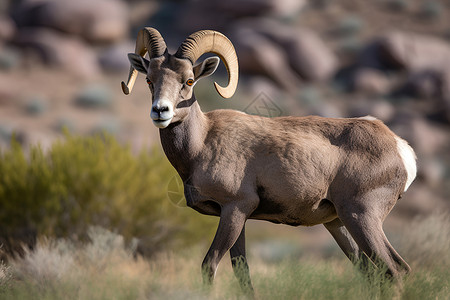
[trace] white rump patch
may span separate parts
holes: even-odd
[[[405,191],[407,190],[415,178],[416,176],[417,171],[416,160],[416,156],[414,151],[410,145],[404,140],[397,136],[396,135],[397,148],[400,155],[402,159],[404,165],[407,172],[407,179],[404,190]]]
[[[378,120],[378,119],[370,115],[366,115],[368,116],[359,117],[359,119],[367,120],[372,121]]]

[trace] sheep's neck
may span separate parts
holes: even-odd
[[[207,132],[208,121],[206,115],[202,112],[200,106],[193,95],[192,103],[188,109],[189,110],[187,115],[183,121],[170,124],[167,128],[160,129],[160,137],[162,146],[167,157],[184,181],[189,178],[191,170],[191,164],[202,150]]]

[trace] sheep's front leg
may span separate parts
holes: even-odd
[[[250,277],[249,268],[247,262],[246,256],[245,241],[245,224],[237,240],[230,250],[230,256],[233,269],[236,277],[239,281],[242,291],[252,293],[253,289]]]
[[[216,234],[210,248],[203,261],[202,266],[203,281],[205,285],[211,285],[213,281],[219,262],[228,250],[235,244],[243,229],[246,221],[252,210],[250,211],[246,208],[232,203],[230,203],[222,207],[219,224]]]

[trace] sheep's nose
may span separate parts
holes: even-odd
[[[163,112],[169,111],[169,107],[167,106],[155,106],[151,108],[153,109],[152,110],[157,113],[160,114]]]
[[[172,107],[170,102],[166,100],[162,99],[157,101],[152,105],[151,112],[151,118],[154,120],[167,120],[172,118],[173,116],[173,107]]]

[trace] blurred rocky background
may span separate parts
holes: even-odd
[[[77,135],[90,135],[97,132],[107,131],[136,150],[159,142],[157,129],[150,122],[150,97],[142,76],[129,97],[121,94],[120,81],[126,79],[129,66],[126,54],[134,51],[134,43],[137,32],[143,26],[155,27],[161,32],[172,53],[191,32],[202,29],[213,29],[223,32],[234,44],[239,58],[241,77],[237,93],[231,100],[223,100],[215,92],[208,78],[195,87],[202,109],[231,108],[250,111],[255,99],[263,95],[285,115],[305,115],[314,114],[329,117],[353,117],[372,115],[382,120],[395,132],[407,140],[417,152],[419,169],[418,178],[388,218],[391,225],[404,224],[413,217],[450,209],[450,1],[400,0],[318,0],[312,1],[290,0],[190,0],[184,1],[112,0],[4,0],[0,2],[0,147],[8,147],[12,134],[26,147],[38,143],[45,149],[62,136],[62,127]],[[223,68],[213,77],[220,82],[227,82]]]

